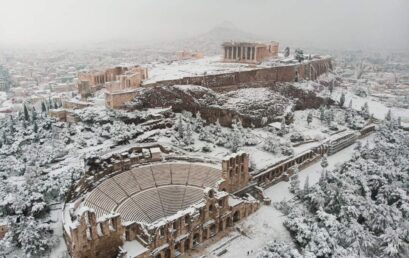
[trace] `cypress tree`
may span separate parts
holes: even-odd
[[[46,106],[44,102],[45,101],[42,101],[41,106],[42,113],[45,113],[47,111]]]
[[[28,110],[25,104],[23,106],[24,114],[24,118],[27,122],[29,119],[29,117]]]
[[[342,93],[340,99],[340,104],[339,102],[340,107],[344,107],[343,106],[345,102],[345,95],[346,94]]]
[[[33,131],[36,133],[38,132],[38,126],[36,121],[34,121]]]

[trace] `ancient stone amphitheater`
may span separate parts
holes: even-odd
[[[104,258],[108,257],[125,258],[172,258],[184,253],[192,251],[202,243],[221,233],[231,230],[234,224],[253,213],[259,206],[259,202],[248,193],[239,196],[232,194],[247,186],[249,181],[249,156],[245,153],[236,153],[224,158],[221,165],[217,165],[193,162],[162,162],[153,156],[149,159],[136,159],[132,167],[129,158],[115,167],[107,165],[104,176],[98,178],[94,175],[79,181],[89,186],[87,191],[65,204],[63,215],[64,229],[64,238],[72,258]],[[74,189],[81,189],[78,185]]]
[[[198,202],[204,198],[204,189],[207,187],[214,187],[217,181],[221,179],[221,170],[206,165],[189,163],[167,163],[165,164],[154,164],[147,166],[137,167],[107,179],[100,184],[87,195],[83,204],[93,209],[98,217],[115,212],[120,214],[123,221],[128,222],[135,221],[139,222],[152,223],[164,217],[170,216]]]

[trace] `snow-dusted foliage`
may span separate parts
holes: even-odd
[[[259,141],[255,135],[251,131],[251,129],[243,127],[240,121],[236,121],[232,124],[232,128],[225,128],[221,127],[218,121],[214,124],[211,124],[202,128],[200,131],[199,138],[201,140],[231,149],[233,152],[237,151],[240,147],[245,146],[251,146],[255,145],[259,143]]]
[[[357,149],[352,159],[333,171],[323,172],[318,184],[312,186],[305,184],[303,189],[298,190],[301,194],[297,194],[300,202],[276,206],[286,208],[287,217],[284,224],[292,234],[294,241],[300,249],[303,257],[409,257],[409,251],[409,147],[409,133],[396,129],[396,126],[387,123],[382,125],[374,140],[376,144],[363,146]],[[274,244],[267,247],[261,257],[299,257],[293,255],[294,250],[285,246]],[[324,157],[321,162],[323,168],[327,168],[327,162]]]
[[[281,242],[275,241],[271,243],[270,243],[265,247],[263,251],[259,253],[257,257],[260,258],[302,258],[302,257],[298,250],[284,242]]]
[[[0,119],[0,220],[8,222],[8,232],[4,239],[0,241],[0,255],[23,257],[43,257],[55,243],[53,230],[54,226],[50,218],[50,208],[51,204],[63,202],[66,194],[74,182],[80,178],[83,172],[82,158],[87,155],[92,155],[92,149],[97,147],[103,149],[107,147],[125,143],[141,134],[142,129],[130,121],[134,119],[139,122],[139,117],[131,114],[125,117],[117,114],[106,117],[102,112],[96,115],[90,110],[78,111],[84,120],[74,124],[58,122],[46,115],[47,106],[39,113],[32,107],[24,105],[21,113],[17,116]],[[16,250],[24,253],[15,254]],[[122,118],[129,123],[123,122]]]

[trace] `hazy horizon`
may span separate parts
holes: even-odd
[[[201,34],[226,21],[231,22],[239,29],[262,37],[281,42],[297,42],[323,48],[394,49],[407,49],[409,45],[409,1],[405,0],[384,1],[380,0],[338,0],[330,1],[322,0],[298,1],[292,0],[258,1],[238,0],[210,1],[164,0],[151,1],[113,0],[89,0],[85,1],[75,0],[39,0],[35,1],[21,0],[3,0],[0,6],[0,47],[22,47],[27,48],[55,46],[64,47],[87,45],[99,42],[119,42],[124,41],[146,43],[153,41],[167,41],[193,37]]]

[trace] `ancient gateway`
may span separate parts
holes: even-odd
[[[177,256],[193,248],[197,245],[222,232],[229,230],[234,224],[258,209],[259,203],[251,194],[245,194],[241,198],[232,194],[246,187],[250,181],[249,170],[249,156],[245,153],[237,153],[225,158],[222,162],[221,169],[212,164],[184,162],[154,162],[155,158],[152,151],[151,162],[147,165],[129,166],[128,170],[117,173],[111,173],[98,182],[94,188],[78,199],[66,204],[64,211],[64,236],[70,255],[75,258],[114,257],[146,257],[169,258]]]

